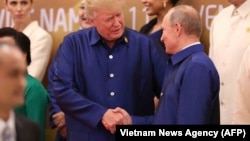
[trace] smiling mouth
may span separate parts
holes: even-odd
[[[83,21],[87,21],[87,18],[85,16],[81,16],[81,20]]]

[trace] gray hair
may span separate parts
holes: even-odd
[[[123,9],[125,5],[126,0],[86,0],[85,7],[85,14],[87,18],[94,18],[96,16],[96,12],[98,9],[115,10],[123,10]]]
[[[189,35],[195,35],[198,37],[200,37],[202,32],[202,27],[201,18],[199,14],[192,6],[184,5],[179,5],[174,7],[169,11],[170,13],[169,20],[171,24],[173,24],[180,23],[183,28],[185,33]]]

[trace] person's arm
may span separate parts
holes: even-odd
[[[233,115],[233,124],[250,124],[250,98],[249,100],[250,94],[250,45],[249,47],[244,54],[241,62],[237,80],[236,92],[234,98]]]
[[[154,91],[156,95],[157,98],[159,98],[162,88],[164,77],[166,71],[167,63],[168,56],[164,50],[159,44],[155,43],[156,42],[152,40],[150,41],[151,49],[151,56],[150,56],[152,61],[153,77],[153,82]]]
[[[132,123],[134,125],[148,125],[152,124],[154,116],[155,115],[147,116],[135,116],[131,115]]]
[[[158,98],[161,92],[164,77],[166,69],[166,61],[168,56],[167,55],[161,46],[158,46],[160,45],[154,42],[156,41],[152,40],[149,40],[150,50],[150,54],[153,72],[153,80],[152,84],[154,89],[154,92],[157,98]],[[144,116],[137,116],[131,115],[132,120],[132,124],[152,124],[153,119],[154,115]],[[152,100],[154,100],[153,98]]]
[[[27,114],[27,118],[28,117],[34,121],[40,126],[42,133],[41,133],[43,141],[45,140],[45,133],[46,119],[48,99],[48,94],[46,90],[38,80],[37,83],[32,83],[33,85],[28,88],[26,92],[25,103],[26,110]]]
[[[216,108],[214,105],[218,105],[218,109],[219,107],[218,95],[219,91],[219,77],[217,73],[211,70],[208,66],[204,66],[203,64],[197,63],[193,63],[189,65],[188,65],[185,71],[182,82],[181,83],[180,89],[179,102],[177,114],[177,124],[205,124],[209,122],[211,122],[207,120],[211,120],[209,116],[211,115]]]
[[[52,60],[52,65],[49,67],[48,72],[48,86],[49,102],[49,119],[50,127],[52,128],[56,128],[57,126],[55,122],[54,123],[54,119],[53,116],[58,113],[62,112],[56,101],[54,94],[53,80],[54,74],[53,75],[54,70],[53,67],[53,63],[56,58],[56,55],[53,61]]]
[[[29,74],[36,78],[40,81],[42,81],[45,73],[47,69],[47,65],[48,65],[51,53],[52,47],[52,37],[48,34],[41,34],[43,35],[36,38],[32,38],[31,43],[31,58],[32,62],[31,63],[28,67],[28,70]]]
[[[86,97],[85,98],[84,93],[79,93],[79,92],[76,86],[74,78],[74,75],[78,75],[79,74],[75,74],[75,65],[78,65],[76,61],[74,58],[76,52],[73,51],[74,47],[73,43],[70,42],[72,41],[71,37],[66,37],[62,45],[60,50],[60,54],[57,55],[58,58],[56,60],[54,64],[54,74],[53,81],[54,93],[57,103],[63,112],[80,121],[84,124],[94,128],[100,123],[104,114],[107,110],[107,108],[101,105],[90,100]]]

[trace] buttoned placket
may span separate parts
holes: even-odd
[[[230,39],[231,37],[229,36],[232,36],[234,31],[237,30],[237,26],[239,22],[241,19],[240,15],[237,9],[235,8],[233,11],[233,12],[230,19],[230,26],[231,28],[230,33],[228,38]],[[228,59],[226,58],[223,59],[225,60],[221,62],[222,68],[223,66],[225,71],[226,70],[225,67],[227,67],[227,63]],[[226,83],[226,81],[222,79],[221,80],[220,85],[221,87],[225,87]],[[220,104],[222,107],[225,103],[223,99],[225,98],[221,98],[220,100]],[[228,43],[230,42],[228,42],[226,46],[228,48],[230,47]]]
[[[113,81],[112,80],[115,76],[115,75],[112,69],[113,60],[115,59],[113,53],[113,51],[109,51],[108,60],[108,77],[109,81]],[[109,85],[109,94],[112,98],[113,97],[115,96],[115,92],[112,88],[112,85]]]

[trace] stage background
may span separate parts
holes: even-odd
[[[71,32],[75,31],[79,29],[78,18],[78,10],[81,0],[34,0],[34,8],[32,11],[32,16],[34,20],[38,20],[41,26],[45,29],[52,35],[53,39],[53,49],[51,55],[51,59],[53,58],[58,46],[62,41],[64,36]],[[203,24],[203,32],[201,42],[205,44],[206,49],[206,53],[208,53],[209,43],[209,31],[210,25],[212,20],[216,14],[218,12],[229,4],[226,0],[180,0],[182,1],[179,3],[193,5],[201,15]],[[153,17],[148,17],[145,13],[142,5],[140,0],[127,0],[126,8],[124,9],[126,25],[131,28],[138,30]],[[11,26],[11,19],[8,13],[4,8],[4,0],[0,4],[1,9],[0,10],[0,27]],[[54,141],[55,134],[55,130],[51,130],[47,122],[46,137],[46,141]],[[46,88],[47,86],[47,79],[45,78],[43,82]]]

